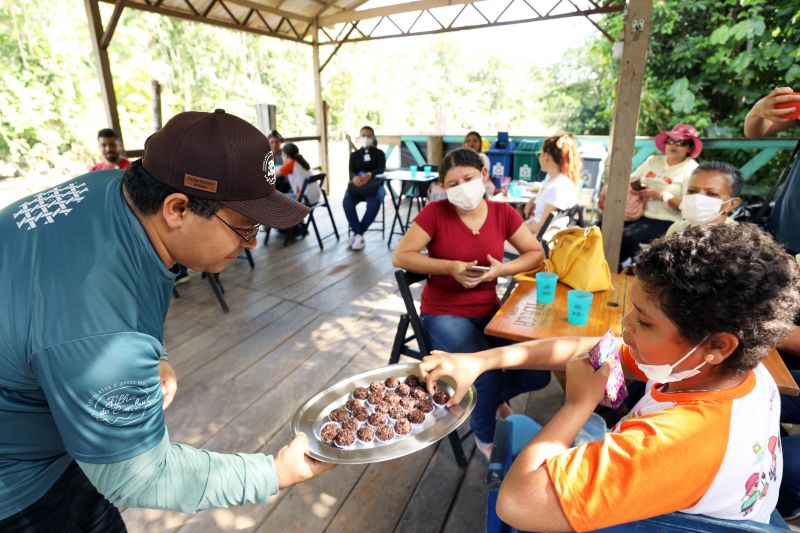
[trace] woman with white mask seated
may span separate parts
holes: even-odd
[[[543,249],[534,236],[524,225],[521,216],[508,204],[484,200],[484,181],[487,170],[478,154],[470,149],[460,148],[447,154],[439,167],[440,182],[447,195],[447,199],[431,202],[419,213],[398,245],[393,257],[393,265],[413,272],[430,275],[422,293],[421,306],[421,320],[431,349],[459,353],[470,353],[509,343],[484,334],[484,328],[501,305],[496,291],[497,277],[532,270],[544,260]],[[480,451],[488,457],[493,439],[496,416],[508,415],[510,408],[504,403],[518,394],[542,388],[549,382],[550,372],[501,370],[484,374],[475,383],[478,393],[477,404],[470,421]],[[507,239],[521,255],[508,263],[502,263],[504,243]]]
[[[350,182],[343,199],[343,208],[352,233],[349,243],[350,248],[354,250],[360,250],[365,247],[364,234],[375,219],[383,203],[385,192],[382,179],[375,177],[385,172],[386,154],[377,147],[377,140],[373,127],[365,126],[360,129],[360,148],[350,153],[349,166]],[[367,207],[363,216],[360,220],[356,211],[356,204],[366,201]]]
[[[741,192],[743,180],[741,173],[736,167],[728,163],[715,161],[702,163],[694,170],[686,186],[686,191],[679,206],[683,220],[675,222],[667,229],[667,235],[684,231],[691,227],[706,224],[726,224],[737,223],[729,216],[741,203],[739,196]]]

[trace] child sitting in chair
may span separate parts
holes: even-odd
[[[782,471],[779,419],[780,401],[776,384],[761,362],[791,327],[800,303],[800,283],[797,265],[770,236],[752,224],[699,226],[671,236],[659,238],[637,258],[636,278],[630,292],[619,353],[626,377],[647,382],[644,397],[603,439],[572,448],[572,442],[603,396],[609,373],[608,362],[595,372],[585,354],[599,339],[578,337],[540,340],[469,354],[433,354],[420,365],[429,387],[443,376],[451,376],[458,385],[450,403],[457,404],[480,373],[499,368],[567,370],[565,405],[516,457],[500,488],[496,512],[504,522],[523,531],[587,531],[679,511],[726,519],[768,522],[777,500]]]

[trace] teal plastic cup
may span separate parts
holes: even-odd
[[[580,290],[572,290],[568,292],[568,323],[575,325],[586,325],[589,320],[591,306],[593,299],[593,293]]]
[[[410,165],[409,168],[410,175],[413,179],[415,177],[418,169],[418,166],[416,165]]]
[[[522,187],[518,181],[512,181],[509,186],[509,193],[512,198],[522,198]]]
[[[558,276],[556,273],[544,272],[538,272],[536,275],[536,297],[538,303],[552,303],[555,298]]]
[[[432,167],[429,165],[425,165],[423,168],[424,173],[426,177],[429,177],[431,173]]]

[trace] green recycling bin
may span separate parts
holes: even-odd
[[[539,141],[525,140],[519,143],[514,151],[513,170],[513,179],[526,181],[530,182],[535,180],[539,172],[539,165],[538,154],[540,147]]]

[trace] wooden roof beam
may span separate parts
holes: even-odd
[[[417,1],[357,11],[353,11],[352,9],[331,15],[319,17],[319,26],[328,26],[343,22],[353,22],[368,19],[382,17],[395,14],[411,12],[455,5],[468,4],[474,3],[483,0],[417,0]]]
[[[254,9],[267,13],[283,17],[308,23],[313,23],[312,17],[311,17],[267,6],[261,3],[249,0],[226,0],[230,3]]]

